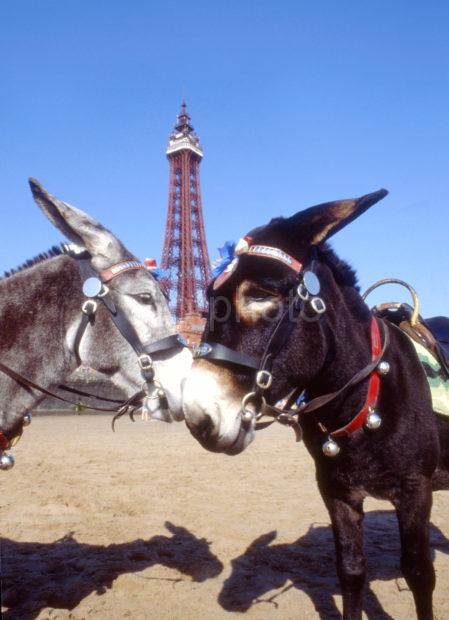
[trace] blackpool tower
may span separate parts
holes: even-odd
[[[167,217],[161,267],[165,272],[164,283],[169,292],[171,308],[178,321],[184,322],[186,318],[195,316],[199,318],[206,307],[205,293],[211,274],[202,212],[199,169],[203,154],[201,145],[192,125],[185,101],[183,102],[173,131],[170,136],[166,152],[169,163],[169,191]],[[201,331],[199,325],[203,323],[200,319],[197,330]]]

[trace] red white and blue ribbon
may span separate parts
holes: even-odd
[[[235,251],[236,243],[233,241],[226,241],[223,247],[219,248],[218,249],[220,255],[219,258],[214,261],[212,265],[212,278],[214,279],[221,275],[223,272],[229,265],[235,257]]]

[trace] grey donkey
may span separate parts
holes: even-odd
[[[84,212],[50,195],[37,181],[29,179],[35,201],[52,223],[91,260],[84,260],[91,272],[107,282],[107,303],[98,302],[95,314],[80,332],[85,298],[82,281],[87,277],[81,273],[79,261],[65,254],[50,257],[0,280],[0,362],[29,380],[47,389],[64,382],[80,367],[94,369],[129,398],[142,389],[142,371],[135,350],[114,324],[108,307],[123,318],[139,343],[163,342],[176,332],[166,300],[156,280],[123,245],[119,239]],[[23,424],[29,420],[28,412],[46,397],[0,371],[0,437],[4,443],[20,434]],[[168,347],[154,356],[153,370],[156,381],[163,387],[170,412],[175,420],[182,420],[181,384],[191,365],[191,353],[186,347]]]

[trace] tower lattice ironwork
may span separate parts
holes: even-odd
[[[170,305],[178,321],[188,314],[198,314],[205,310],[206,302],[205,293],[211,274],[202,212],[199,169],[203,154],[199,139],[192,126],[185,101],[183,102],[173,131],[170,136],[166,152],[169,163],[169,194],[166,227],[161,266],[167,273],[164,283],[170,294]]]

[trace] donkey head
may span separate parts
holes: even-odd
[[[129,271],[125,269],[107,282],[109,304],[117,313],[124,317],[141,344],[157,341],[175,333],[175,329],[166,300],[157,282],[147,270],[135,268]],[[108,269],[129,260],[133,266],[137,264],[136,259],[111,232],[82,211],[50,195],[37,181],[29,179],[35,201],[52,223],[71,241],[87,251],[94,274],[112,273]],[[86,328],[78,348],[79,357],[84,365],[94,368],[107,377],[119,388],[130,396],[140,390],[143,381],[136,353],[113,323],[109,312],[99,303],[94,322]],[[181,383],[191,364],[191,355],[187,349],[174,348],[159,353],[154,361],[155,378],[162,384],[166,393],[170,410],[176,419],[182,419],[181,398]],[[77,300],[79,307],[67,332],[66,344],[70,352],[74,354],[76,336],[81,319],[81,306]]]
[[[343,307],[354,314],[367,312],[357,292],[355,275],[348,266],[340,262],[324,242],[387,194],[384,189],[357,199],[332,202],[312,207],[289,218],[277,218],[265,226],[254,229],[236,246],[234,261],[213,283],[209,291],[209,314],[200,357],[194,361],[183,390],[183,405],[188,427],[204,447],[212,451],[236,454],[245,449],[255,436],[255,417],[242,415],[242,399],[254,389],[257,370],[268,358],[272,377],[271,385],[265,385],[263,395],[271,405],[297,388],[302,389],[310,386],[326,362],[335,332],[339,330],[339,317]],[[327,305],[326,322],[317,319]],[[298,312],[298,290],[303,296]],[[216,342],[227,348],[218,348]]]

